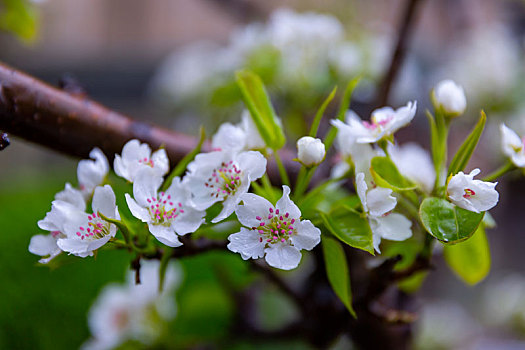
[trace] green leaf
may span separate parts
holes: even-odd
[[[349,271],[345,254],[342,246],[338,241],[328,236],[324,236],[322,242],[323,254],[327,276],[331,286],[335,293],[343,303],[354,318],[356,318],[355,312],[352,306],[352,296]]]
[[[0,30],[4,30],[14,34],[21,40],[27,43],[32,43],[36,39],[39,22],[38,14],[34,5],[30,1],[14,0],[0,0]]]
[[[328,105],[333,99],[336,93],[338,87],[334,87],[334,88],[329,95],[325,100],[318,110],[312,123],[310,131],[309,136],[314,137],[318,136],[317,135],[318,128],[321,120]]]
[[[386,157],[374,157],[371,161],[371,166],[370,171],[372,175],[377,186],[389,188],[395,191],[401,191],[412,190],[416,188],[416,186],[404,177],[399,171],[395,165],[390,158]]]
[[[455,174],[459,172],[464,170],[474,151],[477,145],[486,123],[486,114],[482,110],[480,118],[475,126],[458,150],[452,160],[449,167],[448,175]]]
[[[331,233],[343,242],[351,246],[368,252],[373,255],[374,253],[372,233],[367,219],[363,217],[355,212],[342,208],[328,214],[321,212],[319,212],[325,226]]]
[[[360,76],[359,76],[349,81],[345,89],[344,94],[341,100],[340,105],[338,110],[337,119],[344,121],[345,115],[350,105],[352,95],[361,78]],[[333,125],[329,131],[324,140],[325,146],[327,153],[331,146],[336,136],[337,130]]]
[[[442,242],[450,244],[458,243],[467,239],[472,236],[480,224],[484,216],[484,212],[480,213],[475,213],[458,207],[444,199],[433,197],[428,197],[422,203],[419,212],[420,218],[426,230],[433,236]]]
[[[187,167],[190,162],[194,160],[195,156],[200,153],[201,149],[206,137],[205,132],[203,126],[200,129],[200,138],[198,143],[196,147],[181,160],[168,176],[161,187],[161,191],[166,191],[171,184],[174,178],[183,174]]]
[[[431,137],[431,150],[434,166],[436,173],[439,169],[439,164],[441,164],[440,144],[438,134],[436,123],[434,117],[430,111],[426,110],[426,115],[429,122]]]
[[[243,99],[260,134],[267,146],[275,150],[282,148],[285,143],[285,137],[279,121],[274,110],[270,100],[265,89],[262,81],[259,76],[249,70],[236,71],[236,80],[242,95]]]
[[[444,247],[444,258],[450,268],[454,271],[456,275],[469,285],[475,285],[484,279],[489,274],[491,263],[490,250],[483,225],[480,225],[471,238],[467,241],[454,245],[448,245]]]

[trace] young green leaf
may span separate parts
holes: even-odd
[[[321,120],[328,105],[333,99],[337,90],[337,87],[334,87],[334,88],[327,98],[325,100],[318,110],[312,123],[310,131],[309,136],[314,137],[316,137],[319,125]]]
[[[259,76],[249,70],[236,71],[236,80],[242,95],[243,99],[260,134],[267,146],[275,150],[282,148],[285,143],[285,137],[283,131],[264,86],[262,81]]]
[[[335,293],[343,303],[354,318],[356,318],[355,312],[352,306],[352,295],[349,271],[344,251],[342,246],[337,240],[325,235],[322,240],[323,254],[327,276],[331,286]]]
[[[448,175],[455,174],[459,172],[464,170],[474,151],[477,145],[484,128],[486,121],[486,114],[482,110],[480,118],[475,126],[458,150],[452,160],[449,167]]]
[[[374,254],[373,241],[372,233],[367,219],[356,213],[343,208],[329,214],[319,212],[325,226],[331,233],[343,242],[353,247],[369,252],[370,254]]]
[[[471,238],[467,241],[459,243],[455,245],[449,245],[445,246],[443,251],[445,260],[450,268],[454,271],[456,275],[469,285],[475,285],[484,279],[490,271],[491,261],[489,245],[486,237],[484,225],[480,225]]]
[[[371,161],[371,166],[370,171],[373,177],[376,184],[381,187],[389,188],[395,191],[401,191],[412,190],[416,188],[416,186],[404,177],[399,171],[395,165],[390,158],[386,157],[374,157]]]
[[[448,244],[458,243],[468,239],[472,236],[480,224],[484,216],[484,212],[479,213],[471,212],[456,206],[443,198],[429,197],[422,202],[419,212],[420,218],[426,230],[433,236],[442,242]]]
[[[168,176],[161,187],[161,191],[167,190],[171,184],[174,178],[183,174],[187,167],[190,162],[194,160],[195,156],[200,153],[201,149],[206,137],[205,132],[203,126],[200,129],[200,138],[198,143],[196,147],[181,160]]]

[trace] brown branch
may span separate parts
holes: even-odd
[[[107,156],[112,158],[116,153],[120,153],[123,145],[129,140],[135,138],[147,143],[156,148],[164,145],[172,163],[178,161],[198,143],[195,138],[147,123],[135,120],[111,110],[87,98],[58,89],[17,70],[0,63],[0,129],[27,140],[73,156],[87,158],[92,147],[100,147]]]
[[[414,24],[414,18],[417,6],[422,0],[407,0],[407,2],[399,30],[396,45],[391,57],[389,68],[382,81],[378,89],[378,94],[376,102],[376,106],[379,107],[386,105],[388,102],[392,85],[395,80],[405,58],[408,44]]]

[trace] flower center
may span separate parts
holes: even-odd
[[[296,230],[292,225],[297,221],[289,216],[291,215],[287,212],[283,214],[277,209],[269,208],[267,217],[256,216],[256,219],[261,222],[258,227],[252,227],[252,230],[258,231],[260,235],[259,240],[261,242],[265,242],[269,244],[274,244],[280,242],[284,243],[288,241],[291,235],[296,234]]]
[[[468,188],[463,191],[465,192],[463,196],[463,197],[467,199],[469,199],[476,194],[472,189],[471,189]]]
[[[110,233],[110,223],[106,222],[107,221],[102,220],[99,213],[94,213],[88,216],[88,223],[87,227],[81,226],[79,227],[79,231],[76,232],[76,234],[81,240],[88,239],[95,240],[93,239],[98,239],[102,238]]]
[[[234,194],[241,183],[241,176],[242,172],[233,161],[229,161],[228,163],[222,162],[219,168],[214,169],[211,175],[205,183],[204,186],[211,190],[210,196],[217,198],[220,196],[223,197],[228,196]]]
[[[139,159],[139,163],[142,164],[144,164],[150,166],[152,169],[154,166],[154,161],[151,159],[146,157],[142,159]]]
[[[367,121],[362,122],[365,127],[370,130],[375,130],[375,129],[383,127],[393,119],[395,117],[392,115],[388,115],[388,116],[379,120],[378,121],[376,117],[372,116],[371,121],[371,123]]]
[[[178,217],[179,214],[183,214],[184,210],[181,202],[175,203],[172,199],[171,195],[161,192],[157,197],[153,197],[147,198],[147,202],[151,205],[147,208],[148,210],[153,224],[158,225],[162,225],[169,226],[171,223],[171,221]]]

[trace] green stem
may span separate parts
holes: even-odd
[[[492,181],[498,178],[511,171],[516,169],[516,167],[513,163],[509,161],[493,172],[488,175],[484,178],[483,177],[483,181]]]
[[[274,202],[275,201],[273,187],[267,173],[266,173],[262,176],[261,180],[266,193],[268,194],[266,195],[272,198],[266,198],[272,202]]]
[[[446,174],[447,155],[448,149],[448,136],[450,120],[449,119],[445,119],[444,115],[440,111],[436,111],[436,125],[438,137],[439,144],[439,148],[438,155],[440,155],[440,158],[435,170],[436,170],[436,178],[434,186],[434,194],[436,194],[440,186],[442,181],[441,176],[444,172]]]
[[[314,173],[317,168],[317,166],[315,166],[310,168],[306,168],[306,174],[303,179],[298,185],[296,188],[295,197],[297,201],[299,201],[301,197],[308,187],[309,184]]]
[[[279,171],[282,183],[285,185],[289,186],[290,185],[290,181],[288,175],[280,157],[277,151],[275,151],[274,155],[276,162],[278,166]]]
[[[419,209],[414,205],[412,201],[408,199],[403,195],[398,197],[399,201],[399,202],[408,212],[416,221],[419,221]]]

